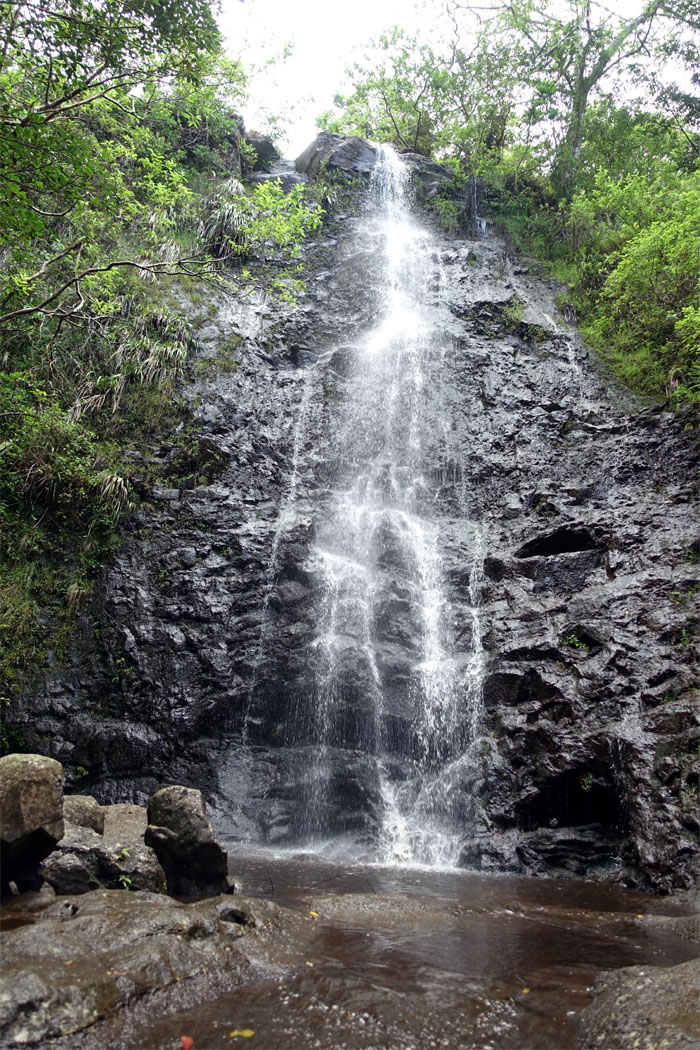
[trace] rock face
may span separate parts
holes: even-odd
[[[505,242],[489,227],[467,239],[436,237],[435,274],[426,291],[439,317],[441,349],[431,362],[431,384],[420,396],[432,417],[423,485],[426,502],[438,507],[446,610],[458,663],[469,659],[470,560],[467,523],[478,523],[484,546],[477,615],[484,654],[479,761],[466,772],[455,816],[473,828],[461,862],[485,870],[581,875],[663,890],[689,885],[698,866],[698,640],[697,423],[655,405],[643,405],[611,383],[558,311],[555,288],[510,256]],[[307,289],[296,307],[222,294],[215,314],[200,324],[196,378],[182,389],[197,422],[197,468],[178,488],[153,485],[123,549],[104,573],[65,660],[27,700],[19,718],[26,741],[64,762],[72,785],[81,766],[89,773],[84,785],[102,801],[144,802],[165,781],[191,785],[205,793],[217,832],[231,839],[293,845],[310,806],[312,732],[299,736],[300,714],[317,700],[310,683],[323,577],[322,520],[344,452],[338,418],[353,379],[353,345],[376,320],[380,305],[372,291],[378,263],[376,244],[358,216],[340,212],[304,253]],[[375,768],[363,749],[371,676],[348,645],[343,679],[346,746],[329,755],[329,786],[320,803],[338,831],[362,849],[371,847],[383,812]],[[413,722],[406,683],[421,640],[411,593],[389,540],[381,554],[381,615],[373,626],[379,672],[389,684],[383,718],[391,734],[410,742]],[[347,173],[365,174],[375,161],[368,144],[323,134],[297,164],[312,174],[326,160]],[[236,368],[222,368],[221,354],[234,341]],[[154,448],[153,462],[171,453]]]
[[[37,864],[52,851],[64,833],[63,802],[63,770],[59,762],[39,754],[14,754],[0,758],[0,844],[2,871],[0,877],[0,889],[6,893],[9,882],[14,881],[20,890],[38,888]]]
[[[175,894],[217,894],[230,892],[227,876],[227,853],[216,841],[207,819],[204,799],[199,791],[178,786],[160,789],[151,799],[148,808],[148,826],[145,833],[145,843],[154,850],[166,874],[169,892]]]
[[[345,138],[326,132],[321,132],[314,141],[295,161],[296,170],[313,178],[318,176],[323,169],[332,172],[339,172],[348,177],[366,176],[371,172],[376,163],[378,152],[377,147],[365,139],[354,137]]]

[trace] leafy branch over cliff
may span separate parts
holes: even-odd
[[[641,0],[632,12],[619,12],[595,0],[495,0],[487,4],[434,0],[442,19],[430,37],[415,38],[397,29],[378,38],[348,73],[352,90],[336,97],[336,109],[321,119],[328,130],[366,135],[426,154],[451,165],[459,176],[480,175],[492,214],[505,224],[517,249],[543,260],[568,287],[569,305],[575,308],[587,336],[627,382],[644,392],[681,401],[700,400],[700,229],[696,206],[700,160],[700,25],[695,4],[687,0]],[[681,76],[679,84],[668,83],[670,70]]]
[[[240,185],[242,124],[236,112],[247,90],[242,64],[224,56],[209,0],[31,0],[25,4],[0,0],[0,393],[0,673],[0,697],[13,696],[25,672],[41,662],[48,612],[65,619],[89,588],[92,575],[112,543],[119,520],[134,499],[124,448],[166,433],[179,424],[174,387],[192,346],[192,324],[170,291],[178,281],[198,296],[197,284],[217,285],[223,273],[241,280],[242,267],[263,245],[274,266],[293,258],[296,245],[320,220],[299,191],[286,196],[275,183],[246,190]],[[210,220],[228,213],[213,239]]]

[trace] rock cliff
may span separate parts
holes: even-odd
[[[479,521],[486,545],[480,611],[485,663],[479,768],[473,772],[466,807],[476,828],[461,863],[486,870],[593,876],[666,891],[688,885],[698,864],[698,561],[696,424],[653,405],[641,405],[607,379],[555,306],[555,288],[510,254],[496,230],[484,224],[469,237],[436,236],[434,297],[443,304],[441,370],[431,394],[447,423],[433,428],[428,486],[444,522],[443,572],[457,639],[468,586],[462,522]],[[64,662],[26,699],[22,717],[27,746],[63,761],[70,781],[104,801],[144,802],[163,783],[191,784],[208,795],[216,829],[232,838],[283,844],[292,842],[309,758],[306,746],[290,746],[289,730],[305,690],[318,580],[312,555],[320,508],[328,503],[331,464],[341,455],[336,424],[350,374],[353,341],[377,318],[372,278],[379,264],[371,237],[363,242],[360,207],[336,211],[304,253],[306,290],[295,306],[259,296],[213,295],[184,394],[196,423],[188,437],[181,485],[150,485],[121,552],[103,573]],[[351,736],[332,776],[337,827],[370,841],[378,804],[373,769]],[[382,651],[400,678],[413,627],[400,593],[387,594]],[[156,463],[174,455],[174,447],[151,449],[146,457]],[[356,683],[356,718],[362,718],[362,682]]]

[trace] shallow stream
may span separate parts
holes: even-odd
[[[663,918],[687,913],[685,906],[641,893],[579,881],[559,882],[424,868],[334,865],[304,856],[271,857],[262,853],[234,856],[243,892],[301,910],[309,917],[305,934],[279,947],[280,977],[271,979],[267,951],[265,977],[196,1010],[167,1018],[149,1028],[147,1050],[175,1047],[182,1032],[194,1039],[195,1050],[245,1045],[260,1050],[293,1050],[310,1047],[326,1050],[467,1050],[567,1050],[576,1046],[574,1017],[590,1000],[590,987],[600,971],[634,965],[669,966],[696,957],[697,948],[665,929]]]

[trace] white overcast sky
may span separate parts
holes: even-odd
[[[258,104],[271,113],[291,117],[291,125],[280,145],[285,155],[293,159],[312,141],[316,133],[315,120],[319,113],[332,107],[333,95],[342,88],[344,70],[353,62],[353,52],[385,29],[398,24],[426,35],[442,5],[426,0],[221,0],[219,23],[226,40],[228,54],[242,60],[246,70],[281,52],[286,42],[292,44],[292,55],[284,61],[278,61],[261,72],[253,72],[249,83],[250,103],[242,112],[248,129],[266,130]],[[618,15],[637,15],[643,7],[643,0],[616,0],[615,4],[601,4],[604,9],[613,8]]]
[[[294,44],[291,56],[265,72],[253,75],[250,84],[251,105],[244,112],[247,126],[254,128],[261,122],[253,104],[260,101],[273,112],[291,110],[293,125],[283,146],[285,154],[295,158],[316,135],[315,117],[332,106],[333,95],[341,88],[344,69],[352,62],[352,50],[396,23],[412,28],[427,17],[416,12],[413,0],[252,0],[222,0],[219,23],[227,42],[227,49],[232,57],[240,57],[249,70],[252,58],[259,62],[265,54],[279,53],[286,41]]]

